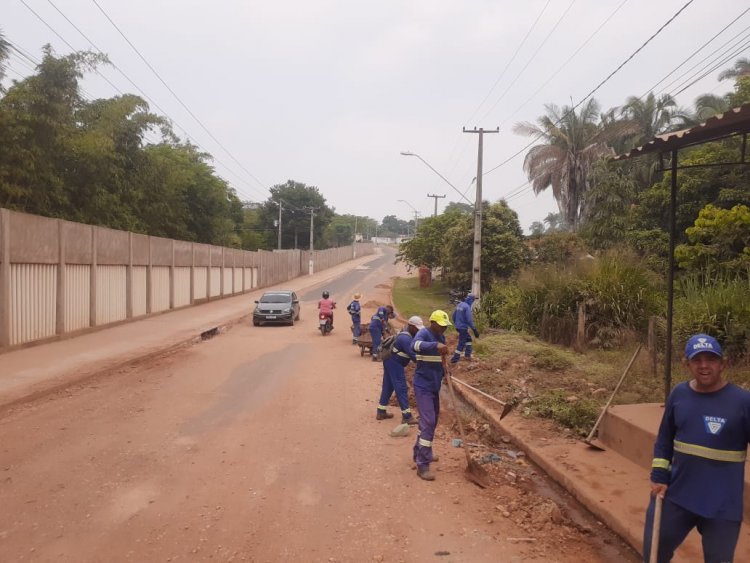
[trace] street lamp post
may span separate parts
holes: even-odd
[[[415,218],[415,227],[414,231],[416,236],[416,234],[418,230],[418,219],[419,213],[417,209],[407,201],[402,199],[397,201],[405,203],[413,210]]]

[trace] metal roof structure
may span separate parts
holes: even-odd
[[[679,165],[678,151],[685,148],[740,135],[742,136],[740,161],[689,165],[681,168],[689,168],[713,166],[733,166],[750,164],[746,160],[747,136],[750,131],[750,103],[749,103],[710,118],[700,124],[690,128],[659,135],[647,143],[615,158],[620,161],[649,154],[659,154],[660,171],[669,171],[671,175],[670,206],[669,213],[670,224],[669,253],[669,265],[667,275],[667,297],[665,359],[664,372],[665,402],[671,390],[672,346],[675,260],[674,253],[676,238],[677,176],[677,171],[681,169]],[[671,156],[668,166],[664,167],[664,157],[665,152]]]
[[[750,103],[731,109],[724,113],[712,117],[700,124],[690,128],[658,135],[649,142],[626,153],[617,156],[614,160],[624,160],[652,153],[664,153],[737,135],[746,136],[750,130]],[[743,157],[745,152],[743,142]]]

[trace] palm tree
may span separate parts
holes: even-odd
[[[730,105],[726,96],[718,96],[711,94],[705,94],[698,97],[695,102],[695,117],[697,122],[702,122],[711,117],[725,112],[730,109]]]
[[[719,74],[718,78],[719,82],[729,78],[736,79],[745,76],[750,76],[750,59],[746,58],[741,58],[734,62],[733,67],[724,71]]]
[[[535,193],[539,193],[550,187],[563,219],[573,230],[577,230],[586,192],[589,186],[588,175],[597,159],[613,151],[605,142],[610,139],[614,130],[604,130],[599,125],[599,105],[593,98],[582,105],[578,113],[569,107],[560,108],[552,104],[545,106],[547,114],[537,119],[537,125],[527,122],[518,123],[513,127],[516,133],[537,137],[542,143],[532,147],[525,157],[523,167]]]
[[[4,61],[9,57],[10,51],[10,45],[5,39],[1,30],[0,31],[0,80],[1,82],[5,75],[5,68]],[[0,85],[0,91],[2,91],[2,85]]]
[[[676,102],[670,95],[666,94],[657,97],[651,92],[643,99],[633,96],[629,97],[620,109],[621,117],[631,122],[636,132],[632,139],[633,146],[639,146],[669,129],[676,116],[678,110]]]

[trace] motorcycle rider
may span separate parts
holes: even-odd
[[[324,315],[330,319],[331,327],[331,331],[333,328],[333,324],[334,320],[333,309],[335,309],[336,303],[329,298],[329,293],[327,290],[322,292],[322,299],[318,303],[318,309],[320,310],[320,314]]]

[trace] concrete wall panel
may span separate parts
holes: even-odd
[[[10,345],[14,345],[50,337],[55,335],[56,315],[57,266],[45,264],[11,264],[10,273],[11,315],[10,338]]]
[[[126,319],[126,266],[108,265],[101,265],[96,268],[96,325],[103,325]]]
[[[192,265],[192,248],[193,244],[191,242],[181,241],[174,241],[175,249],[175,266],[188,267]]]
[[[133,317],[136,317],[146,315],[147,311],[147,266],[134,266],[132,273],[133,278],[132,283],[132,310]]]
[[[245,291],[249,290],[253,288],[252,282],[253,282],[252,275],[253,277],[253,269],[245,267],[244,270],[244,281],[243,288]]]
[[[92,234],[92,226],[77,223],[62,221],[63,235],[65,243],[64,247],[65,261],[68,264],[81,264],[90,265],[92,262],[92,248],[91,244]]]
[[[169,267],[161,266],[153,266],[151,276],[151,312],[154,313],[168,310],[170,307],[170,282]]]
[[[194,282],[193,289],[194,292],[193,297],[194,300],[205,300],[207,297],[207,267],[195,267],[193,270],[193,278]]]
[[[223,288],[222,295],[231,295],[233,292],[233,268],[223,268]]]
[[[222,265],[222,248],[215,246],[210,246],[210,257],[211,263],[210,261],[212,267],[218,267]]]
[[[188,267],[176,267],[174,270],[174,308],[190,305],[191,301],[190,290],[191,289],[190,282],[191,269]]]
[[[96,238],[97,264],[106,265],[127,265],[129,257],[129,236],[127,232],[114,230],[95,226],[94,231]]]
[[[137,234],[133,233],[132,238],[133,265],[140,266],[147,266],[149,263],[149,238],[147,235]]]
[[[48,218],[25,214],[10,211],[9,214],[10,234],[9,240],[10,244],[10,262],[18,264],[24,263],[29,264],[56,264],[59,260],[58,227],[57,220]]]
[[[72,264],[65,265],[65,288],[64,303],[65,311],[64,328],[65,332],[71,332],[89,327],[90,323],[90,265]]]
[[[151,237],[151,264],[155,266],[170,266],[172,263],[172,241],[168,239],[156,237]]]
[[[198,244],[194,244],[195,258],[194,266],[209,267],[210,246],[203,244]]]
[[[217,267],[213,267],[210,269],[211,281],[211,292],[209,296],[214,297],[221,295],[221,268]]]

